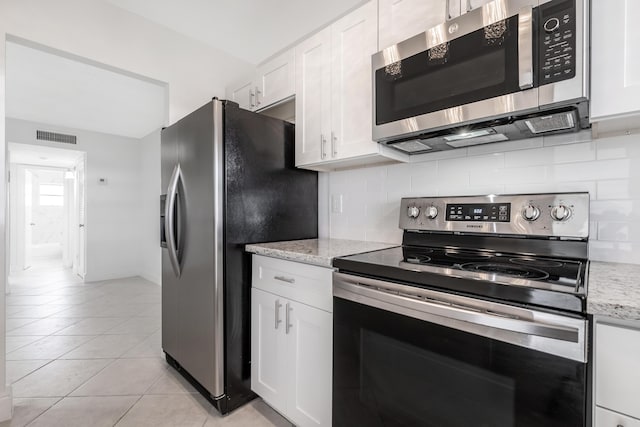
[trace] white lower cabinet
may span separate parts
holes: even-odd
[[[598,407],[596,407],[595,416],[595,427],[640,427],[640,420],[636,419],[611,411]]]
[[[325,310],[308,304],[314,300],[314,296],[299,293],[318,278],[314,274],[329,278],[319,283],[331,293],[331,269],[254,256],[251,320],[251,343],[252,347],[251,388],[270,405],[298,426],[331,426],[332,348],[332,314],[326,310],[325,300],[319,303]],[[291,273],[287,266],[309,270],[311,274],[298,271]],[[287,297],[303,294],[304,303]],[[280,295],[271,291],[281,286]],[[270,292],[258,287],[268,287]]]
[[[595,378],[594,382],[595,410],[595,427],[640,427],[640,325],[628,324],[618,324],[614,321],[597,319],[595,329],[595,356],[594,360]]]

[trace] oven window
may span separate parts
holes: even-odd
[[[400,315],[334,297],[334,347],[333,426],[407,427],[412,426],[439,427],[584,426],[586,414],[586,364]]]
[[[377,70],[375,74],[376,104],[376,124],[379,125],[452,107],[519,91],[519,79],[517,31],[518,18],[515,16],[448,42]]]
[[[382,406],[387,413],[402,414],[403,424],[418,425],[422,420],[429,419],[434,426],[452,425],[459,426],[479,425],[476,420],[484,420],[482,425],[493,426],[514,426],[515,392],[515,383],[513,379],[470,364],[363,329],[361,333],[361,393],[360,398],[361,402],[371,408]]]

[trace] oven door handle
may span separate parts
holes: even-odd
[[[520,10],[518,18],[518,45],[519,87],[523,90],[533,88],[533,11],[532,6],[528,5]]]
[[[586,362],[586,320],[536,311],[523,308],[411,286],[374,279],[334,272],[333,277],[333,295],[337,297],[380,309],[483,336],[579,361]]]

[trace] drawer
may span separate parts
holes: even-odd
[[[257,255],[252,255],[252,286],[265,291],[330,312],[332,312],[332,269]]]
[[[614,410],[640,419],[640,331],[626,327],[597,323],[596,327],[595,360],[595,395],[596,405]]]
[[[622,415],[615,412],[604,409],[605,408],[596,407],[595,416],[595,427],[640,427],[640,420]]]

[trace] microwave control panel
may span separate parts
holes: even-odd
[[[558,0],[541,5],[539,9],[538,30],[540,43],[539,58],[539,86],[573,78],[576,74],[576,11],[575,0]]]

